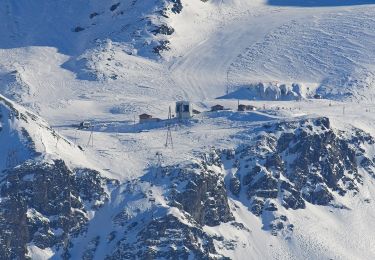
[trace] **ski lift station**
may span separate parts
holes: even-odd
[[[176,104],[176,108],[175,110],[176,114],[176,118],[181,119],[189,119],[192,117],[193,111],[191,103],[188,101],[177,101]]]
[[[79,124],[79,129],[87,129],[91,127],[91,123],[88,121],[84,121]]]

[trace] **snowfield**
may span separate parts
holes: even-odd
[[[153,1],[147,2],[122,0],[88,1],[2,0],[0,7],[0,170],[7,168],[11,151],[17,151],[17,163],[32,159],[21,131],[26,128],[41,155],[38,160],[64,159],[69,168],[86,167],[99,171],[102,176],[120,181],[120,187],[110,195],[108,203],[91,215],[86,234],[75,237],[70,251],[72,259],[79,259],[91,244],[95,244],[92,259],[102,259],[116,251],[116,243],[124,242],[117,236],[109,246],[104,241],[93,243],[97,237],[108,237],[109,231],[125,232],[125,226],[112,226],[112,217],[126,208],[136,220],[154,218],[153,205],[144,194],[152,193],[159,208],[155,214],[160,217],[168,213],[187,225],[192,225],[177,208],[168,206],[165,183],[153,183],[145,178],[153,167],[187,164],[212,149],[236,149],[245,144],[253,144],[254,131],[263,125],[322,117],[328,117],[334,130],[353,133],[355,127],[375,137],[375,1],[299,0],[211,0]],[[362,168],[358,171],[364,176],[357,195],[350,193],[340,197],[334,190],[336,202],[346,208],[308,203],[305,209],[285,209],[277,205],[280,213],[285,215],[294,226],[292,234],[286,232],[274,236],[264,227],[267,217],[252,214],[249,202],[234,196],[228,191],[228,202],[235,220],[245,226],[249,233],[226,222],[216,226],[202,225],[206,234],[226,238],[214,242],[217,253],[235,259],[375,259],[374,219],[375,179]],[[182,124],[174,120],[171,128],[174,148],[166,147],[168,109],[179,100],[189,100],[200,113]],[[32,259],[61,258],[56,247],[41,248],[30,242],[28,253]],[[30,118],[29,122],[8,118],[11,113],[6,104],[10,104]],[[144,112],[160,118],[161,122],[140,124],[137,117]],[[255,105],[257,111],[236,112],[238,103]],[[227,186],[233,169],[227,168],[219,171]],[[368,158],[375,158],[374,144],[363,148]],[[216,112],[208,112],[215,104],[222,104],[228,110]],[[76,129],[82,121],[90,121],[90,129]],[[125,186],[134,182],[134,191],[130,192]],[[135,243],[136,232],[127,239]],[[224,241],[237,241],[234,248]],[[162,160],[158,161],[157,153],[162,153]]]

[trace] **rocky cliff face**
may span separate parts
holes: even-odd
[[[170,204],[179,208],[190,214],[198,224],[202,225],[215,226],[223,222],[227,222],[234,219],[228,205],[227,191],[225,189],[223,169],[221,168],[220,159],[217,154],[212,153],[203,157],[201,162],[188,166],[192,168],[177,169],[171,172],[168,176],[171,183],[173,183],[169,194]]]
[[[109,259],[127,258],[136,256],[144,259],[163,258],[171,259],[176,258],[188,259],[189,254],[201,259],[216,259],[226,257],[218,253],[215,245],[221,243],[228,248],[236,248],[241,241],[230,241],[224,236],[211,236],[203,231],[205,227],[217,227],[225,223],[237,228],[243,232],[249,232],[245,225],[233,215],[235,208],[230,207],[229,198],[248,206],[249,211],[261,218],[264,230],[276,236],[281,235],[287,238],[293,237],[294,226],[285,214],[279,213],[281,208],[285,210],[303,210],[309,203],[340,208],[346,208],[335,199],[339,196],[355,196],[360,190],[363,178],[362,171],[372,174],[375,167],[374,158],[367,158],[365,147],[375,144],[373,138],[364,132],[357,129],[349,129],[345,132],[334,129],[328,118],[315,118],[265,125],[252,131],[253,138],[236,149],[213,149],[199,156],[197,160],[191,163],[152,169],[139,182],[149,184],[149,190],[142,193],[144,198],[150,205],[149,210],[134,216],[128,214],[122,215],[122,225],[126,227],[124,233],[116,235],[121,237]],[[153,193],[155,189],[159,190],[158,197]]]
[[[225,257],[217,253],[213,241],[214,239],[203,231],[201,227],[192,219],[187,216],[182,220],[174,215],[169,213],[161,217],[150,220],[145,226],[141,225],[145,223],[132,224],[128,232],[124,234],[124,238],[119,243],[112,255],[105,259],[129,259],[133,258],[148,259],[187,259],[192,256],[195,259],[224,259]],[[132,232],[136,232],[136,240],[128,239]]]
[[[57,160],[52,163],[27,162],[13,169],[9,169],[4,172],[5,177],[0,181],[0,210],[2,218],[0,222],[1,231],[0,258],[5,259],[23,258],[27,256],[27,245],[32,244],[42,249],[51,248],[62,252],[62,257],[67,258],[69,255],[68,251],[71,238],[83,233],[88,222],[88,211],[95,211],[108,200],[108,195],[105,189],[106,185],[111,184],[109,180],[102,178],[98,172],[88,169],[78,169],[71,171],[62,160]]]
[[[285,210],[303,210],[309,203],[340,208],[346,208],[335,199],[339,196],[356,195],[360,190],[363,178],[362,171],[372,174],[375,167],[374,158],[368,158],[364,147],[375,144],[371,136],[357,129],[349,129],[345,132],[334,129],[328,118],[314,118],[265,125],[242,134],[251,135],[253,139],[232,150],[215,149],[203,154],[195,162],[161,168],[151,169],[150,173],[142,178],[140,182],[149,182],[150,187],[162,189],[163,204],[149,192],[143,192],[145,198],[152,202],[148,215],[144,212],[138,217],[127,216],[122,224],[128,227],[121,237],[110,259],[130,257],[136,255],[141,258],[188,258],[189,253],[201,259],[223,258],[214,245],[222,242],[227,247],[236,248],[240,241],[227,241],[226,237],[211,236],[201,230],[204,226],[217,227],[224,223],[228,223],[245,233],[250,231],[233,215],[234,209],[229,206],[229,198],[248,206],[249,211],[261,218],[264,230],[276,236],[280,235],[286,238],[292,237],[295,226],[289,220]],[[206,244],[198,243],[205,240]]]
[[[225,257],[217,252],[214,245],[214,241],[224,240],[224,238],[211,236],[203,231],[203,226],[215,227],[223,223],[229,223],[236,225],[228,203],[227,192],[225,188],[223,170],[220,166],[220,157],[213,152],[195,162],[183,165],[178,165],[160,168],[152,168],[149,173],[142,178],[139,182],[148,184],[149,190],[138,194],[151,205],[147,211],[141,211],[136,214],[120,212],[114,219],[115,224],[125,227],[124,233],[116,235],[121,236],[115,249],[108,259],[125,259],[134,257],[144,259],[187,259],[191,257],[198,259],[224,259]],[[155,198],[154,190],[162,189],[165,202],[161,203],[160,198]]]
[[[374,158],[367,158],[364,146],[369,145],[374,145],[374,139],[366,133],[358,129],[351,129],[346,132],[336,130],[332,127],[328,118],[318,118],[316,119],[305,119],[293,122],[284,122],[271,125],[265,125],[257,130],[252,144],[242,146],[233,151],[225,151],[227,159],[232,162],[235,172],[230,180],[229,186],[232,193],[237,197],[244,195],[250,203],[250,209],[256,216],[264,216],[277,211],[279,207],[296,210],[305,208],[307,203],[319,205],[330,205],[336,207],[346,207],[335,202],[335,196],[344,196],[348,193],[355,195],[359,190],[363,178],[358,170],[363,169],[371,175],[374,167]],[[283,229],[286,225],[280,224],[276,228],[273,222],[263,228],[272,230],[275,235],[277,229]],[[287,220],[286,216],[279,216],[275,213],[275,219]],[[292,224],[286,227],[292,229]]]
[[[108,191],[110,187],[117,185],[117,182],[103,178],[98,171],[87,168],[70,168],[63,159],[55,155],[46,153],[47,149],[59,153],[59,145],[73,154],[80,153],[78,148],[73,145],[67,140],[60,136],[44,121],[35,115],[15,105],[10,101],[0,96],[0,160],[0,212],[0,259],[24,259],[29,257],[28,247],[32,245],[42,249],[53,249],[60,258],[69,258],[70,239],[86,232],[85,228],[89,220],[89,211],[95,211],[103,205],[109,198]]]

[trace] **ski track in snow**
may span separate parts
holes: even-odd
[[[174,80],[189,94],[189,98],[198,100],[211,99],[225,94],[228,85],[229,89],[255,82],[268,82],[277,81],[283,83],[295,82],[307,84],[313,88],[325,83],[329,88],[327,91],[333,95],[345,91],[350,90],[360,97],[374,93],[374,88],[368,89],[364,86],[366,81],[354,86],[346,85],[351,78],[360,80],[369,73],[374,74],[372,62],[374,50],[371,43],[375,38],[374,29],[375,25],[373,8],[363,7],[338,7],[333,10],[329,8],[297,9],[270,9],[254,14],[241,15],[237,18],[226,22],[215,32],[189,50],[179,59],[170,66]],[[349,89],[356,87],[360,89]]]

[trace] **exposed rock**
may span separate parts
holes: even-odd
[[[112,12],[116,10],[120,5],[122,3],[115,3],[117,4],[113,4],[110,8],[110,12],[111,10]]]
[[[78,26],[74,28],[73,31],[76,32],[80,32],[86,29],[80,26]]]
[[[222,164],[220,157],[214,149],[210,152],[202,155],[199,160],[189,163],[158,168],[151,168],[148,174],[142,177],[140,181],[126,183],[123,188],[125,196],[130,197],[137,201],[137,205],[147,204],[151,206],[147,210],[144,206],[138,209],[130,209],[126,207],[113,216],[113,222],[125,231],[115,236],[120,238],[113,252],[106,259],[186,259],[190,258],[199,259],[228,259],[218,253],[214,245],[214,240],[219,241],[221,246],[227,248],[235,248],[238,241],[227,241],[223,237],[211,236],[203,231],[203,226],[216,226],[222,223],[230,222],[234,228],[250,232],[242,223],[231,222],[234,218],[228,204],[227,192],[225,188],[223,170],[220,165]],[[164,197],[168,203],[167,207],[161,205],[153,196],[151,188],[162,189]],[[148,187],[147,191],[141,187]]]
[[[252,139],[235,149],[220,150],[213,148],[208,152],[201,155],[194,161],[171,166],[150,168],[148,174],[118,186],[116,204],[110,211],[107,234],[100,235],[86,231],[88,224],[88,211],[97,211],[108,199],[106,188],[118,182],[108,180],[100,176],[99,172],[89,169],[70,170],[61,159],[49,163],[29,160],[17,167],[5,171],[0,182],[0,259],[21,259],[27,256],[27,245],[31,243],[41,249],[52,248],[57,252],[56,257],[69,258],[73,239],[86,234],[92,234],[81,252],[82,259],[94,259],[99,246],[106,242],[112,250],[106,259],[227,259],[218,250],[234,250],[240,242],[221,234],[205,233],[205,228],[222,225],[239,232],[250,232],[249,228],[235,219],[232,213],[237,206],[229,207],[228,198],[229,190],[233,195],[231,199],[241,200],[253,214],[261,218],[264,229],[276,236],[290,237],[294,229],[288,218],[288,211],[282,209],[296,210],[305,208],[307,203],[330,206],[344,209],[345,205],[335,202],[335,197],[358,192],[363,178],[359,171],[361,167],[370,174],[374,172],[375,160],[367,157],[365,146],[375,144],[371,136],[357,129],[346,132],[335,130],[327,118],[316,118],[271,124],[251,130]],[[26,130],[21,132],[26,147],[31,151],[35,151],[35,145]],[[21,120],[34,120],[24,113],[11,112]],[[371,203],[370,199],[365,199],[365,203]]]
[[[56,160],[52,163],[40,163],[29,161],[15,168],[6,171],[0,183],[0,230],[0,259],[24,258],[26,254],[26,243],[32,243],[42,249],[50,247],[63,247],[69,245],[69,237],[73,237],[83,233],[88,220],[86,211],[97,209],[107,200],[108,196],[103,187],[108,184],[106,179],[102,178],[98,172],[87,169],[78,169],[75,173],[68,169],[63,160]]]
[[[191,257],[195,259],[229,259],[217,254],[213,243],[213,239],[209,236],[200,228],[195,225],[189,225],[184,223],[178,218],[172,214],[168,214],[161,218],[155,219],[146,224],[139,227],[135,240],[126,236],[119,243],[112,255],[107,257],[106,259],[179,259],[187,259]],[[189,221],[194,223],[194,219]]]
[[[153,34],[155,35],[159,34],[168,35],[172,35],[174,33],[174,29],[171,27],[167,25],[163,24],[162,24],[152,31]]]
[[[180,13],[182,11],[183,7],[181,1],[182,0],[171,0],[169,1],[173,3],[173,5],[171,9],[172,12],[175,13]]]
[[[228,204],[227,192],[224,183],[222,169],[219,168],[221,163],[220,158],[214,151],[204,157],[203,161],[195,165],[191,165],[191,168],[177,169],[173,171],[168,175],[172,180],[173,183],[180,186],[179,190],[170,196],[171,200],[181,205],[183,210],[189,213],[199,224],[203,225],[214,226],[218,225],[222,222],[227,222],[234,219]]]
[[[170,50],[169,44],[171,43],[167,40],[162,40],[164,41],[160,41],[158,45],[153,48],[154,52],[159,55],[163,52],[161,51],[166,51]]]
[[[241,188],[241,184],[240,179],[236,176],[235,176],[230,179],[229,187],[231,192],[236,196],[238,196],[240,194]]]
[[[359,187],[362,183],[362,177],[359,173],[360,166],[371,175],[375,167],[374,161],[366,157],[365,151],[362,146],[374,144],[373,138],[369,135],[358,129],[346,132],[333,129],[328,118],[323,118],[305,119],[295,121],[278,123],[261,127],[253,132],[254,139],[248,144],[244,144],[235,150],[234,154],[229,156],[227,150],[222,150],[222,157],[233,162],[233,168],[237,171],[229,181],[228,186],[232,193],[237,196],[243,192],[247,197],[250,203],[249,208],[254,215],[261,216],[266,212],[273,212],[278,211],[278,204],[287,209],[304,209],[307,202],[318,205],[330,205],[335,207],[335,195],[343,196],[349,192],[355,194],[359,191]],[[280,224],[275,222],[270,230],[279,230]]]

